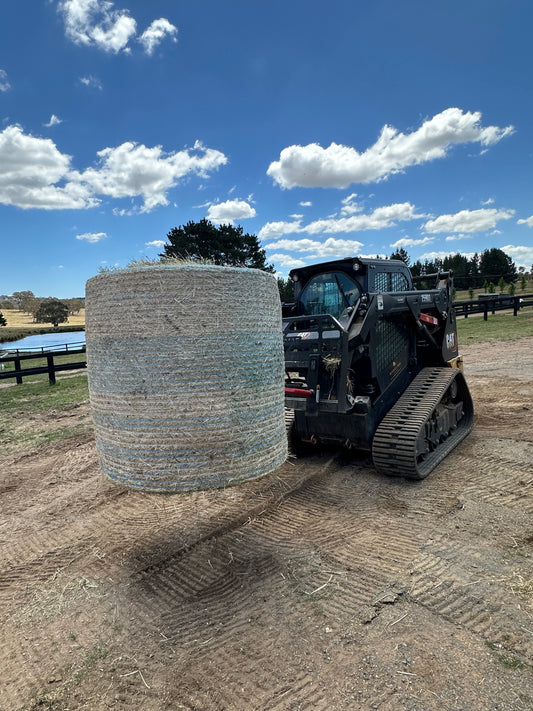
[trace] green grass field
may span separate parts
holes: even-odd
[[[512,341],[524,337],[533,336],[533,310],[528,308],[520,311],[516,317],[509,313],[498,313],[494,315],[489,315],[488,320],[484,322],[483,315],[472,315],[467,318],[457,318],[457,325],[459,346],[471,343],[499,340]]]
[[[2,415],[0,430],[0,448],[9,451],[25,451],[36,448],[43,444],[80,435],[87,431],[90,427],[87,421],[87,414],[68,420],[69,424],[58,425],[58,416],[69,411],[73,411],[89,399],[87,376],[85,374],[67,377],[60,380],[54,386],[50,386],[47,379],[36,383],[33,377],[23,384],[0,387],[0,411]]]
[[[38,412],[53,411],[59,412],[67,410],[81,402],[88,401],[89,395],[86,375],[82,374],[61,379],[53,386],[48,385],[48,380],[36,383],[34,382],[0,388],[0,410],[3,415],[16,416],[22,416]]]

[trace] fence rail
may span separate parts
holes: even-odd
[[[73,343],[65,344],[18,348],[9,348],[9,342],[0,345],[0,358],[4,358],[11,355],[15,355],[38,354],[42,356],[50,352],[52,352],[60,354],[81,352],[81,349],[85,347],[85,341],[79,341]]]
[[[50,385],[54,385],[56,382],[55,372],[86,368],[86,359],[73,362],[55,362],[55,358],[69,355],[84,354],[86,350],[85,344],[74,348],[72,343],[70,346],[64,345],[60,351],[55,346],[53,350],[39,349],[39,352],[22,352],[23,349],[16,349],[16,351],[7,351],[5,355],[0,356],[0,365],[2,369],[0,372],[0,380],[15,378],[17,384],[23,384],[23,377],[40,374],[47,373],[49,378]],[[46,358],[46,365],[40,366],[23,368],[21,362]],[[4,371],[5,363],[14,363],[14,370]]]
[[[476,314],[483,314],[484,320],[487,320],[489,313],[493,314],[497,311],[508,310],[513,310],[513,315],[517,316],[519,310],[528,306],[533,306],[533,294],[529,294],[520,296],[514,296],[503,294],[494,294],[475,300],[454,302],[454,306],[457,317],[463,316],[467,319],[469,315]]]

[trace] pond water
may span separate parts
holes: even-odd
[[[17,341],[0,343],[0,351],[23,349],[26,351],[30,350],[53,349],[67,345],[81,345],[85,343],[85,331],[74,331],[72,332],[64,332],[56,333],[38,334],[26,337]]]

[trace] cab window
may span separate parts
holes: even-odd
[[[360,297],[360,289],[357,282],[341,271],[333,271],[319,274],[311,278],[304,288],[299,299],[302,312],[310,315],[329,314],[339,319],[348,316]]]

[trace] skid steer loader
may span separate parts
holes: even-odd
[[[290,276],[294,282],[294,303],[283,307],[283,332],[285,355],[285,407],[290,447],[294,453],[317,443],[331,443],[370,452],[376,469],[384,474],[423,480],[471,430],[473,425],[473,402],[462,371],[462,360],[459,355],[453,297],[453,278],[451,270],[421,277],[426,283],[435,283],[435,288],[416,290],[409,268],[399,260],[347,258],[291,270]]]

